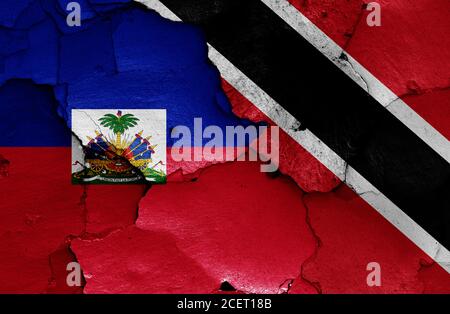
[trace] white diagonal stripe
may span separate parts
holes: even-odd
[[[210,60],[217,66],[222,76],[226,80],[261,111],[332,172],[344,182],[379,213],[449,273],[450,273],[450,252],[400,209],[354,169],[350,166],[324,143],[308,130],[298,131],[299,122],[272,98],[223,56],[215,48],[208,44]],[[182,21],[158,0],[135,0],[158,12],[163,17],[176,21]],[[388,98],[389,94],[379,96],[380,99]]]
[[[365,90],[383,106],[450,164],[450,142],[432,126],[420,116],[387,87],[382,83],[350,55],[346,52],[316,26],[298,10],[286,0],[260,0],[266,5],[303,37]],[[340,57],[344,54],[347,60]]]

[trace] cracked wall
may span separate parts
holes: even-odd
[[[233,287],[231,293],[260,293],[441,292],[450,290],[449,277],[321,164],[283,132],[280,136],[280,174],[273,177],[260,173],[258,164],[234,162],[216,165],[207,162],[189,163],[170,163],[169,184],[162,186],[131,185],[111,186],[74,186],[70,184],[70,134],[67,124],[70,120],[70,109],[93,106],[105,108],[117,103],[140,107],[167,105],[172,109],[169,128],[177,124],[191,125],[194,115],[206,116],[209,124],[231,124],[270,121],[247,100],[219,77],[219,73],[208,61],[203,35],[192,26],[163,20],[158,15],[126,1],[107,5],[94,0],[84,2],[89,9],[84,16],[82,29],[71,29],[65,23],[64,1],[36,1],[29,0],[0,11],[0,98],[3,114],[10,116],[0,127],[4,137],[0,145],[0,189],[7,197],[0,204],[1,292],[62,293],[138,292],[200,293],[219,292],[224,281]],[[433,91],[446,86],[446,78],[429,74],[427,82],[406,83],[414,80],[415,62],[424,56],[421,51],[400,62],[390,50],[373,55],[366,50],[377,51],[370,43],[369,29],[362,25],[363,15],[362,1],[292,1],[311,19],[339,44],[364,61],[367,56],[387,63],[378,64],[368,60],[366,66],[384,81],[393,82],[392,89],[400,94],[406,93],[405,100],[447,125],[439,110],[433,114],[425,104],[435,97],[447,99],[446,91]],[[376,259],[386,265],[386,285],[371,291],[365,284],[365,264]],[[85,287],[67,287],[65,266],[71,261],[79,261],[83,269]],[[405,34],[405,42],[411,51],[423,45]],[[207,105],[197,109],[192,102],[208,98]],[[29,149],[8,147],[17,140]],[[422,70],[436,67],[430,57]],[[399,15],[400,5],[390,4],[389,9]],[[154,25],[165,24],[164,32],[156,31]],[[22,110],[20,119],[16,113],[19,106]],[[186,72],[201,73],[193,77]],[[144,36],[138,29],[147,29]],[[35,123],[21,123],[21,119]]]
[[[383,83],[444,135],[448,138],[448,122],[443,117],[448,116],[447,97],[441,95],[440,91],[448,89],[450,85],[450,61],[448,47],[450,43],[449,38],[446,34],[450,26],[447,16],[448,8],[448,2],[444,0],[435,1],[431,0],[410,1],[389,1],[385,0],[375,1],[381,4],[382,27],[369,27],[366,22],[367,15],[366,4],[372,1],[365,0],[343,1],[329,0],[321,1],[299,0],[288,0],[326,34]]]

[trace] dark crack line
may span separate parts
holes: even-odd
[[[362,3],[361,6],[361,10],[358,16],[349,33],[344,34],[344,37],[348,38],[345,42],[343,46],[343,50],[345,50],[345,52],[351,43],[351,39],[352,40],[364,16],[364,12],[366,11],[367,5],[364,3]]]
[[[318,254],[319,250],[322,246],[322,241],[316,232],[314,228],[311,223],[310,214],[310,210],[305,199],[308,194],[304,194],[302,197],[302,201],[305,208],[306,213],[305,217],[305,221],[313,236],[316,242],[316,247],[312,255],[309,257],[302,263],[301,268],[300,276],[303,281],[310,285],[316,290],[318,294],[322,294],[322,288],[320,282],[311,280],[306,277],[305,272],[305,266],[309,263],[313,262],[316,258]]]

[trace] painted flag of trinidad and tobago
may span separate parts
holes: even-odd
[[[450,293],[450,1],[446,0],[114,0],[0,0],[0,293],[139,293],[200,294],[221,293],[258,294],[355,294]]]

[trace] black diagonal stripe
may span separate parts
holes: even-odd
[[[208,42],[301,122],[390,199],[446,247],[450,247],[450,169],[448,163],[436,153],[310,44],[260,1],[254,0],[161,0],[164,4],[184,21],[198,25],[205,31]]]

